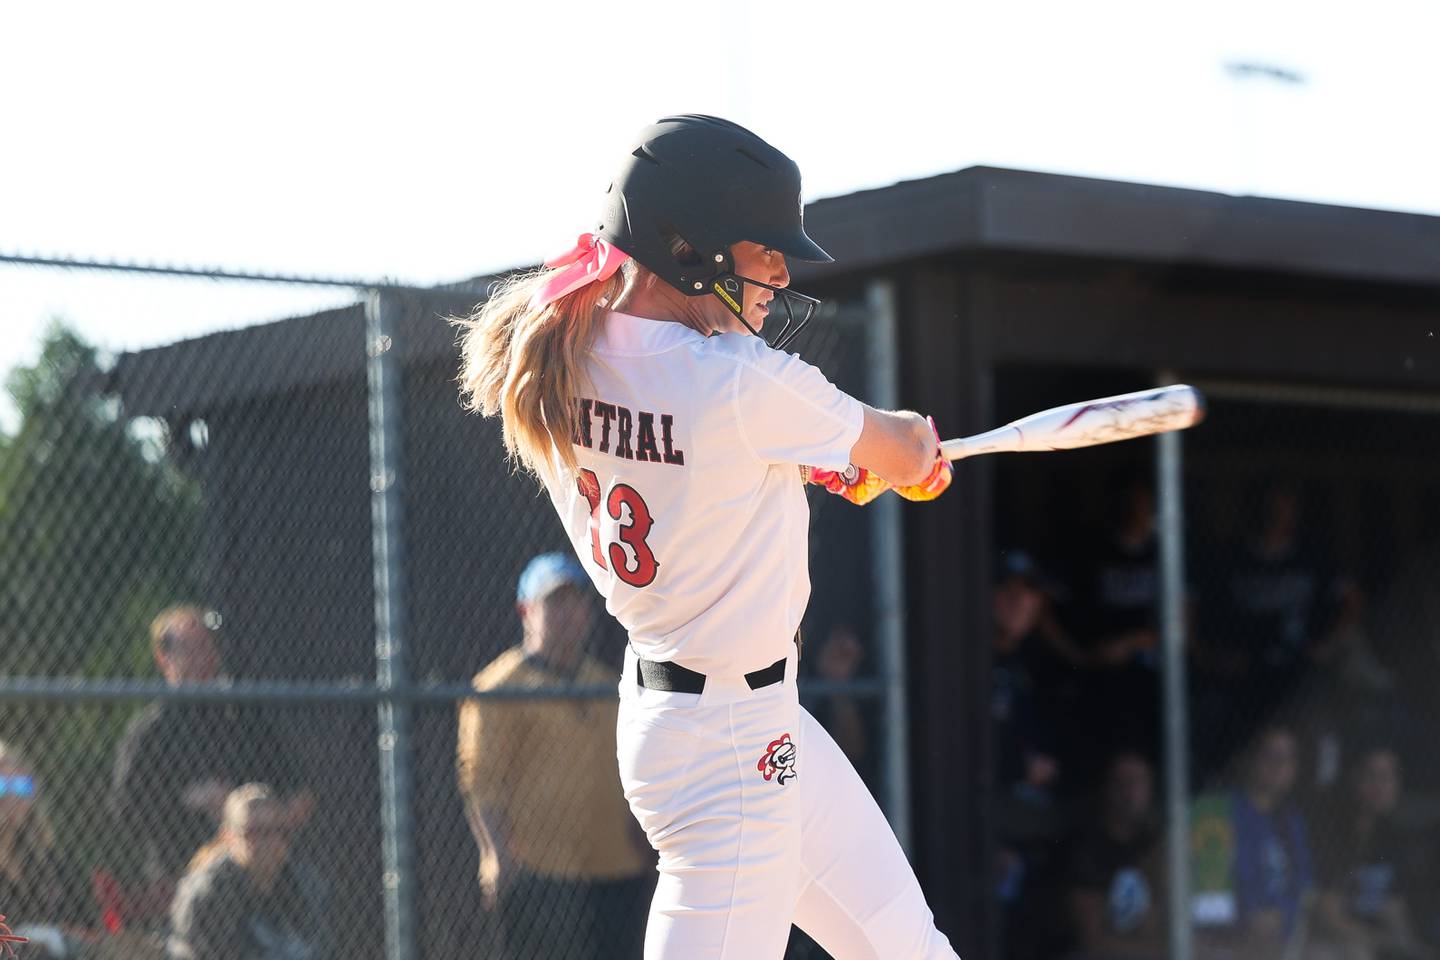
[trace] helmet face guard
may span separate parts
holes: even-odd
[[[770,348],[782,350],[789,346],[816,314],[821,304],[819,299],[737,274],[731,268],[712,279],[699,294],[708,292],[722,302],[730,313],[754,336],[764,339]],[[772,315],[777,304],[784,312],[784,323],[780,330],[767,339],[743,316],[744,288],[746,283],[772,292],[770,307]],[[726,265],[731,263],[727,254]]]
[[[772,291],[786,318],[781,331],[766,342],[778,349],[788,345],[813,316],[820,303],[816,299],[736,274],[730,247],[742,241],[758,243],[799,261],[829,262],[833,259],[804,232],[799,170],[793,161],[751,132],[728,121],[701,115],[667,117],[646,129],[611,184],[596,234],[688,296],[714,295],[752,334],[759,335],[743,316],[744,283]],[[688,248],[688,255],[680,256],[674,251]]]

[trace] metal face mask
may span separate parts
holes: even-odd
[[[732,258],[727,253],[721,266],[722,272],[711,279],[705,289],[723,303],[726,307],[752,335],[762,339],[773,349],[782,350],[789,346],[815,315],[822,303],[819,299],[737,274],[734,270]],[[767,320],[776,320],[777,305],[784,315],[781,329],[767,338],[743,316],[744,288],[746,283],[772,292]]]

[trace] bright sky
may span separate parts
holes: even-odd
[[[1,30],[0,250],[439,282],[540,259],[566,247],[592,220],[612,168],[639,128],[666,112],[714,112],[747,125],[798,160],[808,199],[983,164],[1440,214],[1440,150],[1433,104],[1440,87],[1440,6],[1430,0],[1315,0],[1208,0],[1203,4],[1137,0],[951,0],[734,0],[714,6],[647,0],[619,4],[253,1],[239,6],[144,0],[121,4],[89,1],[11,4]],[[0,266],[0,372],[32,359],[46,320],[58,314],[108,350],[131,349],[308,311],[348,297],[253,285],[128,278]],[[1235,62],[1264,64],[1303,77],[1299,84],[1229,70]]]

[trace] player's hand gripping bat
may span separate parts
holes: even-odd
[[[1200,422],[1206,413],[1202,394],[1189,385],[1175,385],[1070,404],[1038,412],[982,434],[941,442],[940,455],[951,461],[984,454],[1004,452],[1033,452],[1080,448],[1186,428]],[[852,465],[840,472],[804,468],[807,480],[862,506],[893,487],[885,480]],[[930,499],[926,495],[910,499]]]
[[[951,461],[978,455],[1003,452],[1033,452],[1080,448],[1187,428],[1202,421],[1206,412],[1203,397],[1196,388],[1186,385],[1173,385],[1065,405],[1035,413],[993,430],[973,436],[948,440],[941,444],[941,454]]]

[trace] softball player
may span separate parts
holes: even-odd
[[[818,262],[832,259],[803,232],[799,168],[750,131],[718,118],[684,114],[647,127],[610,186],[598,227],[536,273],[510,280],[464,324],[462,384],[470,408],[501,417],[508,453],[542,480],[590,577],[630,636],[620,688],[618,760],[625,797],[659,855],[659,878],[646,932],[645,958],[779,958],[793,921],[839,960],[954,957],[882,812],[831,738],[797,702],[795,636],[808,600],[808,508],[801,477],[861,504],[891,487],[911,499],[933,499],[951,482],[933,427],[917,414],[876,411],[840,391],[815,368],[781,349],[813,316],[819,301],[788,291],[787,257]],[[784,320],[768,343],[760,333]]]

